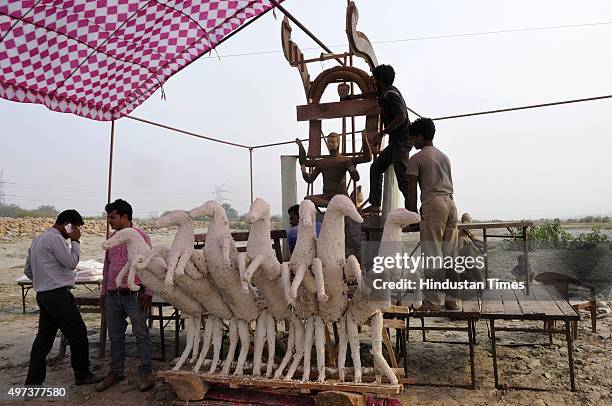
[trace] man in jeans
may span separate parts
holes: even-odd
[[[25,385],[43,385],[46,375],[46,358],[51,350],[58,330],[59,329],[69,342],[72,366],[76,385],[99,383],[101,379],[90,372],[89,349],[87,330],[70,289],[75,285],[75,269],[80,259],[80,228],[84,223],[80,214],[75,210],[67,210],[59,214],[54,225],[34,240],[28,252],[24,274],[32,280],[37,302],[40,309],[38,331],[31,350],[28,372]],[[66,239],[71,239],[71,247],[67,246]]]
[[[155,384],[151,363],[151,344],[147,322],[153,293],[141,286],[140,290],[135,292],[130,290],[127,284],[127,274],[120,286],[116,286],[116,277],[127,262],[127,248],[125,243],[106,251],[103,273],[103,283],[101,293],[101,305],[105,311],[109,337],[111,342],[111,360],[110,371],[104,379],[96,387],[96,391],[104,391],[124,379],[125,335],[127,324],[126,318],[129,317],[132,327],[132,332],[136,338],[137,346],[140,358],[139,374],[140,378],[138,389],[143,392],[152,388]],[[133,210],[130,204],[121,198],[106,205],[107,221],[111,228],[116,231],[133,226],[132,221]],[[142,236],[148,245],[151,245],[150,239],[144,231],[138,228],[134,227]],[[136,275],[136,283],[140,285],[140,280]]]
[[[434,122],[427,118],[419,118],[412,123],[409,130],[411,141],[415,148],[419,150],[409,161],[407,173],[408,177],[409,195],[408,210],[417,212],[417,201],[416,197],[417,183],[420,187],[421,193],[421,211],[420,238],[422,250],[425,257],[425,278],[440,282],[446,279],[456,283],[459,279],[452,265],[447,266],[449,257],[453,261],[456,256],[457,244],[457,228],[458,218],[457,211],[453,198],[453,186],[450,161],[448,157],[433,145],[435,130]],[[454,290],[442,291],[424,291],[425,303],[425,309],[434,310],[445,304],[448,309],[455,310],[460,307]]]

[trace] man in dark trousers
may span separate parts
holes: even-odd
[[[389,135],[389,142],[387,147],[381,151],[370,167],[370,185],[369,206],[363,210],[363,214],[378,214],[381,208],[383,175],[389,166],[393,165],[399,188],[405,199],[405,205],[407,209],[408,195],[407,169],[410,151],[412,147],[408,135],[408,129],[410,125],[406,104],[399,90],[393,86],[395,75],[393,67],[389,65],[379,65],[373,69],[372,75],[376,83],[376,94],[381,111],[381,115],[384,127],[381,132],[374,134],[368,134],[371,145],[379,145],[385,133]],[[346,97],[342,99],[353,99],[371,96],[365,94]]]
[[[81,229],[84,222],[80,214],[75,210],[66,210],[59,214],[54,225],[34,240],[28,252],[24,274],[32,280],[37,302],[40,309],[38,331],[31,350],[28,374],[24,385],[42,385],[46,376],[46,359],[52,347],[59,328],[70,344],[71,361],[76,385],[93,384],[103,379],[90,372],[89,349],[87,330],[73,296],[70,291],[75,285],[75,269],[79,261]],[[67,246],[67,239],[71,239],[71,246]]]

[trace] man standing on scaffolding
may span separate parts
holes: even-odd
[[[393,67],[389,65],[379,65],[373,69],[372,76],[376,83],[376,94],[380,108],[384,128],[380,133],[368,134],[371,145],[380,145],[382,138],[386,133],[390,136],[388,145],[373,162],[370,169],[370,185],[369,206],[363,210],[363,214],[380,214],[382,195],[382,188],[384,173],[390,165],[393,165],[399,188],[404,197],[406,209],[408,202],[408,189],[407,170],[409,155],[412,145],[409,140],[408,131],[410,124],[406,104],[399,90],[393,86],[395,75]],[[355,99],[371,96],[368,94],[361,95],[350,95],[342,99]]]

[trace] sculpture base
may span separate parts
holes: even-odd
[[[342,382],[335,380],[326,380],[325,382],[292,380],[271,379],[260,377],[246,376],[242,377],[213,375],[202,373],[196,374],[192,372],[180,371],[166,371],[158,374],[172,386],[173,382],[191,380],[196,377],[200,377],[201,381],[209,385],[211,384],[227,386],[230,388],[248,388],[271,389],[283,388],[284,389],[293,389],[303,393],[326,391],[338,391],[358,393],[367,393],[383,395],[396,395],[400,393],[402,389],[402,385],[394,385],[375,382],[364,383]]]

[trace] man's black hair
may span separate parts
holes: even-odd
[[[299,204],[298,206],[297,204],[290,207],[289,206],[288,213],[289,215],[294,214],[298,215],[299,217]]]
[[[420,134],[422,134],[425,140],[429,141],[433,140],[435,132],[435,125],[433,121],[429,118],[419,118],[410,124],[409,131],[409,136],[414,136]]]
[[[79,212],[73,209],[69,209],[61,212],[58,216],[55,222],[56,225],[63,225],[68,223],[81,226],[84,225],[83,219]]]
[[[118,215],[122,216],[123,215],[127,215],[128,220],[132,221],[133,210],[131,205],[126,201],[122,199],[118,199],[113,202],[106,205],[105,208],[106,213],[109,214],[113,211],[116,211]]]
[[[395,76],[395,72],[392,66],[383,64],[375,67],[372,71],[373,76],[377,79],[381,80],[388,85],[392,85],[394,81]]]

